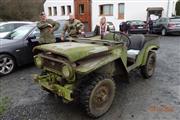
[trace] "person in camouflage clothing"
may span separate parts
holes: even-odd
[[[55,43],[56,41],[56,40],[53,33],[55,32],[53,31],[59,30],[57,29],[61,26],[60,25],[58,22],[54,21],[51,19],[47,19],[45,14],[43,11],[40,15],[40,22],[37,23],[37,27],[38,27],[40,31],[40,35],[39,42],[40,44],[44,44]]]
[[[84,27],[83,23],[79,20],[75,19],[75,16],[72,14],[69,15],[69,21],[68,19],[64,26],[61,36],[61,40],[63,41],[65,36],[66,31],[67,32],[69,37],[77,37],[77,35],[82,34],[84,34]]]

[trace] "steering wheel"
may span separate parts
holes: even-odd
[[[128,37],[129,36],[121,32],[117,31],[111,33],[115,33],[113,35],[113,39],[116,41],[124,43],[124,45],[128,48],[129,48],[131,44],[131,39]]]

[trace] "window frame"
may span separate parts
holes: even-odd
[[[65,6],[61,6],[61,16],[65,16],[66,14]]]
[[[72,9],[71,5],[67,5],[67,15],[68,15],[72,13]]]
[[[114,6],[114,4],[101,4],[103,5],[99,5],[99,16],[113,16]],[[107,6],[109,6],[107,5],[112,6],[112,13],[105,14],[103,13],[101,14],[101,7]],[[111,11],[109,7],[109,13]],[[102,11],[103,12],[103,9]]]
[[[125,3],[118,3],[118,19],[122,19],[121,20],[125,19]],[[119,5],[123,5],[124,7],[123,11],[124,9],[124,13],[122,15],[120,12],[120,8],[121,6]]]
[[[83,4],[79,4],[79,15],[84,15],[85,13],[85,5]],[[82,5],[82,10],[81,8]]]
[[[53,16],[57,16],[57,12],[58,14],[57,10],[57,6],[53,6]]]
[[[48,16],[52,16],[52,7],[48,7]]]

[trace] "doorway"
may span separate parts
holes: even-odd
[[[85,27],[85,31],[88,32],[92,31],[91,30],[91,0],[74,0],[75,8],[75,15],[76,19],[80,20],[83,24],[84,22]]]

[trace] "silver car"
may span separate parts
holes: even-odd
[[[17,28],[24,25],[32,24],[33,22],[19,21],[11,21],[7,22],[0,22],[0,38],[3,38],[11,32]]]

